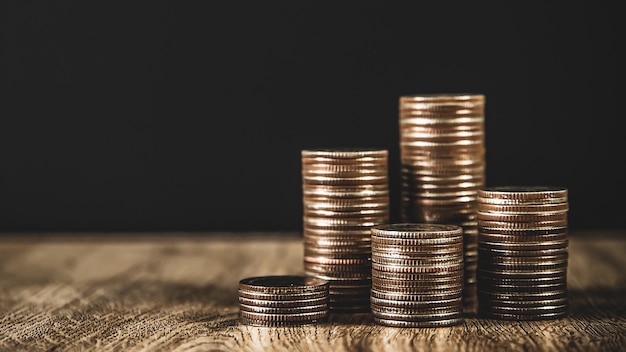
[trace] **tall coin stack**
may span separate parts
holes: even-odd
[[[531,320],[554,319],[566,316],[568,309],[567,275],[568,257],[568,235],[567,212],[569,207],[567,189],[558,187],[540,187],[507,186],[487,188],[478,192],[479,257],[478,266],[478,284],[479,314],[485,317],[512,320]]]
[[[338,148],[333,149],[301,150],[303,197],[303,219],[304,267],[306,274],[327,280],[330,284],[330,310],[349,312],[369,311],[369,296],[371,285],[371,250],[370,227],[389,222],[388,151],[383,149]]]
[[[239,296],[239,318],[241,323],[247,325],[265,326],[269,327],[276,326],[289,326],[327,322],[330,312],[328,304],[329,286],[327,281],[311,277],[291,275],[277,275],[275,276],[262,276],[240,279],[238,292]]]
[[[485,101],[484,95],[474,94],[429,94],[421,95],[401,96],[399,100],[399,122],[402,183],[402,200],[401,215],[404,222],[451,224],[462,226],[464,233],[465,277],[464,303],[466,312],[475,313],[477,308],[476,283],[478,233],[476,215],[476,203],[477,191],[485,185],[484,109]]]
[[[454,325],[463,322],[463,288],[464,284],[463,237],[462,228],[454,225],[407,223],[380,225],[372,228],[372,271],[371,312],[376,323],[387,326],[406,327],[432,327]]]

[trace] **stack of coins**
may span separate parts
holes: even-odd
[[[464,296],[465,312],[475,313],[477,307],[476,284],[478,230],[476,216],[476,203],[477,191],[485,186],[484,110],[485,100],[484,95],[474,94],[432,94],[422,95],[401,96],[399,100],[399,119],[402,184],[402,202],[401,213],[403,221],[459,225],[464,229],[465,255],[465,291]]]
[[[464,284],[463,273],[463,235],[461,227],[455,225],[433,224],[402,223],[381,225],[372,228],[372,272],[371,311],[375,322],[382,325],[401,327],[430,327],[454,325],[463,322],[463,288]]]
[[[371,286],[371,251],[370,230],[372,226],[387,223],[389,219],[388,150],[380,149],[339,148],[332,149],[303,150],[301,154],[303,189],[303,218],[304,268],[307,275],[321,278],[330,281],[330,306],[333,311],[342,312],[369,311],[369,293]]]
[[[276,276],[261,276],[242,279],[239,283],[239,316],[241,324],[261,326],[290,326],[326,322],[330,312],[328,304],[329,286],[326,280],[304,276],[278,275]]]
[[[486,317],[513,320],[534,320],[559,318],[565,316],[568,310],[567,274],[568,254],[568,229],[567,225],[568,193],[567,189],[558,187],[540,187],[507,186],[487,188],[478,192],[479,255],[478,270],[478,282],[479,314]]]

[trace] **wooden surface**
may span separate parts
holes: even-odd
[[[237,281],[250,275],[302,274],[302,245],[299,234],[192,234],[176,233],[148,236],[144,234],[75,236],[0,235],[0,351],[6,351],[280,351],[488,351],[492,350],[521,351],[611,351],[626,350],[626,233],[572,233],[569,246],[570,256],[568,275],[571,308],[569,317],[555,321],[515,322],[466,318],[463,325],[444,328],[405,329],[376,326],[368,314],[334,314],[328,323],[301,327],[263,328],[240,325],[237,319]]]

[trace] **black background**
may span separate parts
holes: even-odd
[[[430,1],[196,1],[102,2],[6,1],[2,3],[2,94],[0,101],[0,231],[211,231],[232,230],[293,231],[302,227],[300,150],[321,147],[381,147],[389,150],[393,221],[398,221],[399,199],[398,96],[407,94],[472,92],[486,95],[487,185],[555,185],[569,188],[571,230],[624,229],[624,128],[621,13],[616,6],[600,1],[535,2],[517,1],[470,2]]]

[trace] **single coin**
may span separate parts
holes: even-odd
[[[462,305],[460,299],[457,304],[450,306],[430,307],[413,307],[391,306],[384,306],[373,304],[370,305],[371,311],[376,313],[389,314],[396,314],[416,316],[423,316],[429,314],[434,314],[457,313],[462,311]]]
[[[256,313],[273,314],[290,314],[327,311],[329,308],[328,302],[318,305],[303,306],[285,307],[273,307],[259,306],[244,304],[240,302],[239,309],[248,312]]]
[[[307,149],[301,150],[301,156],[306,157],[316,157],[339,158],[352,158],[375,157],[386,157],[389,152],[385,149],[366,147],[336,147],[334,148],[325,148]]]
[[[565,187],[545,186],[528,186],[511,185],[505,186],[488,187],[478,192],[481,198],[515,199],[526,200],[534,199],[557,198],[563,198],[568,196],[568,191]]]
[[[566,212],[569,210],[569,204],[566,202],[550,204],[528,205],[498,205],[479,202],[477,208],[479,212],[490,212],[502,214],[548,214]]]
[[[535,279],[544,278],[556,280],[563,277],[567,274],[567,268],[563,268],[548,270],[508,270],[504,271],[494,270],[489,270],[483,269],[479,261],[479,267],[477,274],[478,282],[480,283],[482,278],[507,278],[519,280],[520,279]]]
[[[321,305],[328,304],[328,295],[316,298],[302,299],[283,300],[263,299],[256,299],[239,296],[238,300],[240,304],[248,305],[258,307],[272,307],[281,308],[304,307],[317,306]]]
[[[522,234],[518,235],[500,234],[495,234],[479,232],[478,237],[479,241],[483,242],[506,243],[515,243],[520,244],[527,243],[531,244],[536,243],[544,243],[557,242],[562,243],[566,242],[568,238],[568,234],[567,232],[551,234],[542,234],[538,235],[528,234],[529,235]]]
[[[522,302],[530,304],[533,303],[539,304],[542,302],[549,306],[551,301],[566,299],[568,298],[568,294],[567,290],[554,290],[538,292],[505,292],[489,291],[481,288],[476,292],[487,301],[491,301],[496,302],[501,301],[505,303],[518,304],[516,303]]]
[[[568,247],[568,239],[558,241],[551,241],[529,242],[497,242],[491,241],[479,240],[478,247],[482,248],[486,250],[492,249],[513,250],[530,251],[541,250],[560,249],[564,249]]]
[[[312,270],[305,268],[305,274],[314,276],[330,281],[330,282],[337,281],[359,281],[369,279],[371,278],[371,274],[367,272],[361,272],[363,273],[355,272],[351,272],[347,271],[343,272],[335,271],[337,272],[323,272]]]
[[[429,321],[446,320],[458,318],[462,318],[463,314],[461,309],[454,311],[442,313],[437,313],[417,314],[409,314],[389,313],[372,310],[372,316],[378,318],[387,319],[408,321],[417,322]]]
[[[445,265],[432,265],[416,266],[398,265],[380,264],[372,261],[372,270],[391,272],[404,273],[411,273],[415,274],[422,273],[445,272],[454,272],[463,270],[463,260],[459,260],[459,261],[448,263]]]
[[[463,257],[461,252],[460,255],[440,258],[397,258],[374,256],[372,253],[371,264],[395,266],[418,267],[449,267],[463,263]]]
[[[372,228],[372,235],[389,238],[389,237],[396,238],[409,238],[424,239],[446,237],[452,237],[462,235],[462,230],[459,226],[440,224],[395,223],[393,224],[383,224]]]
[[[281,301],[304,300],[313,299],[324,298],[328,296],[328,290],[316,292],[294,293],[261,293],[253,291],[248,291],[240,289],[238,291],[238,296],[250,299],[270,301]]]
[[[484,312],[503,314],[530,315],[534,316],[539,315],[554,313],[560,313],[564,312],[568,310],[568,305],[566,304],[555,305],[553,306],[549,305],[533,307],[518,307],[496,306],[485,306],[483,302],[479,302],[479,309]]]
[[[379,236],[372,232],[371,239],[372,245],[388,245],[397,246],[418,247],[427,246],[450,245],[454,245],[463,243],[463,235],[458,235],[446,237],[426,238],[413,238],[391,237],[383,237]]]
[[[496,221],[478,220],[478,221],[478,225],[480,228],[501,229],[513,229],[536,230],[543,230],[547,229],[564,227],[568,225],[567,219],[559,220],[540,221],[518,222]]]
[[[568,249],[567,247],[551,249],[529,250],[516,250],[506,249],[486,248],[482,247],[480,241],[478,244],[478,250],[479,256],[482,255],[486,257],[495,256],[501,256],[524,257],[536,257],[558,255],[568,255]]]
[[[477,211],[477,219],[480,221],[511,222],[518,223],[516,222],[527,223],[538,223],[562,221],[567,221],[567,213],[563,212],[552,213],[544,214],[530,213],[512,214],[488,212]]]
[[[415,281],[419,282],[426,281],[434,281],[455,282],[463,277],[464,273],[463,267],[456,270],[437,271],[424,273],[391,272],[379,270],[372,268],[371,272],[372,276],[372,281],[379,279],[392,281]]]
[[[309,256],[305,256],[304,261],[311,263],[325,264],[334,265],[360,265],[369,264],[371,261],[369,257],[365,255],[365,258],[333,258],[325,256],[319,256],[315,257]]]
[[[273,314],[263,313],[249,312],[244,310],[240,310],[239,313],[240,317],[255,320],[285,321],[305,321],[322,319],[327,318],[329,314],[329,310],[326,310],[310,312],[283,314]]]
[[[560,311],[532,315],[514,314],[505,313],[487,312],[482,311],[481,312],[479,308],[479,316],[486,318],[496,319],[501,320],[524,321],[554,320],[566,317],[568,313],[567,309]]]
[[[551,276],[539,277],[541,276],[517,277],[504,275],[504,276],[495,277],[488,274],[484,275],[479,272],[477,274],[477,281],[480,286],[486,289],[490,287],[496,287],[504,292],[504,289],[498,287],[512,287],[512,289],[522,292],[528,291],[549,285],[567,285],[567,279],[566,275],[562,273]]]
[[[389,319],[385,319],[374,317],[373,320],[376,324],[384,326],[394,327],[411,328],[424,328],[445,327],[457,325],[461,324],[463,322],[463,318],[461,317],[450,319],[431,321],[409,321]]]
[[[517,293],[521,294],[526,293],[538,293],[556,291],[567,291],[567,284],[563,282],[559,283],[545,284],[523,285],[517,285],[510,282],[506,284],[492,283],[485,282],[481,282],[481,289],[487,292],[497,292],[501,294],[513,293]]]
[[[416,294],[422,294],[427,293],[433,290],[442,291],[463,290],[465,282],[462,280],[457,280],[457,282],[452,282],[452,280],[445,281],[415,282],[407,280],[404,280],[405,284],[381,284],[379,281],[373,282],[371,288],[380,291],[393,293]]]
[[[310,276],[288,275],[272,275],[270,276],[259,276],[246,278],[239,281],[239,289],[250,292],[272,294],[314,293],[327,291],[329,283],[325,280]]]
[[[324,323],[328,321],[328,315],[327,317],[306,320],[298,321],[280,321],[264,320],[252,319],[245,317],[239,317],[239,322],[244,325],[254,326],[259,327],[286,327],[308,325],[319,324]]]

